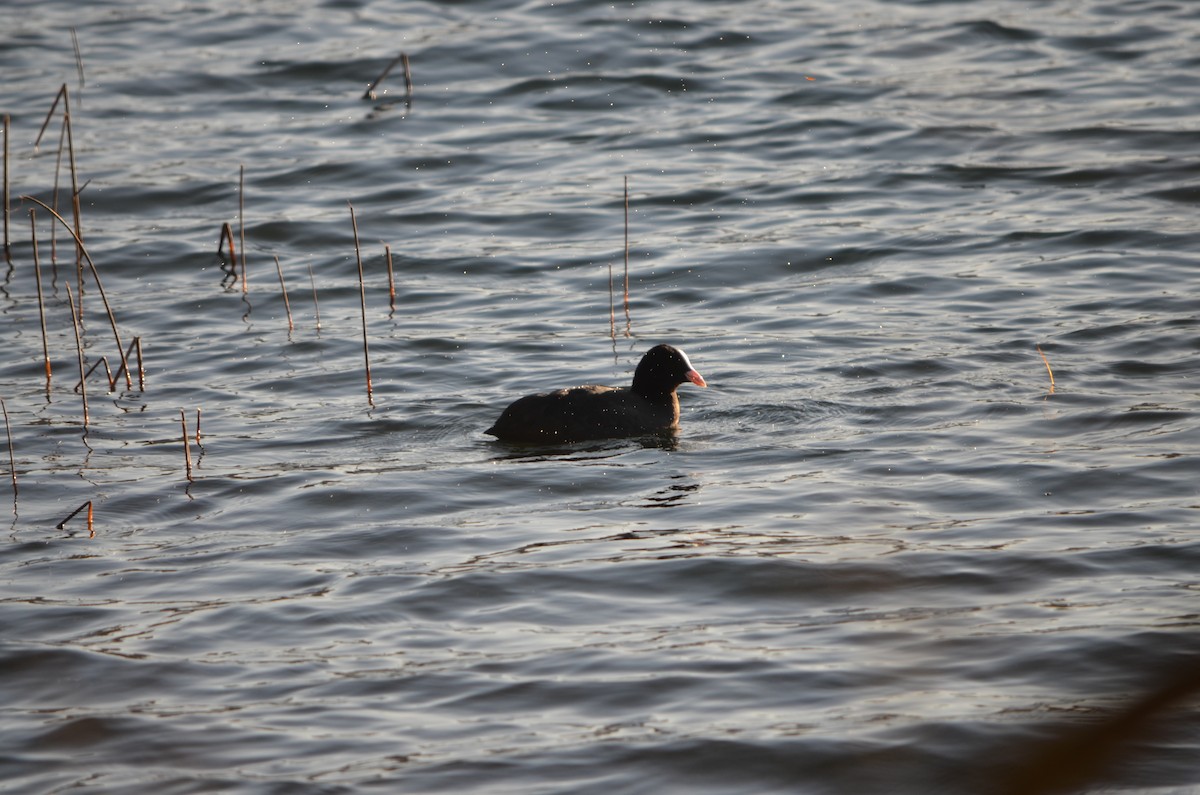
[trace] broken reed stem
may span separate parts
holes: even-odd
[[[240,165],[239,170],[239,250],[241,254],[242,266],[241,272],[242,290],[244,294],[248,291],[247,278],[247,258],[245,254],[245,236],[244,213],[244,165]]]
[[[195,435],[195,441],[198,447],[203,451],[203,445],[201,441],[201,408],[196,408]]]
[[[132,383],[124,348],[119,333],[113,312],[106,296],[98,271],[77,232],[71,229],[64,218],[54,209],[40,200],[28,195],[21,195],[22,200],[29,200],[41,206],[48,211],[70,231],[89,266],[110,322],[125,375],[127,387],[131,387]],[[82,313],[82,305],[79,312]],[[79,314],[80,320],[83,314]]]
[[[387,271],[389,292],[389,304],[390,308],[394,313],[395,305],[395,291],[393,271],[393,261],[390,246],[385,244],[385,255],[387,267]]]
[[[365,303],[365,290],[360,245],[355,212],[352,204],[347,202],[350,212],[354,237],[355,253],[357,262],[360,293],[360,303],[362,320],[363,348],[368,402],[373,406],[372,391],[372,382],[369,357]]]
[[[184,410],[180,408],[180,416],[185,464],[185,470],[188,481],[193,481],[189,436],[186,424],[186,418]]]
[[[86,384],[84,369],[84,360],[78,316],[76,314],[74,301],[69,283],[65,283],[69,307],[71,312],[75,336],[80,377],[80,391],[82,403],[82,416],[85,433],[89,423],[89,417],[87,401]]]
[[[31,207],[29,211],[30,216],[32,248],[39,314],[45,369],[48,389],[52,373],[51,362],[49,358],[42,284],[40,273],[40,264],[36,226],[36,211]]]
[[[414,92],[409,59],[406,53],[401,53],[401,59],[403,64],[406,89],[406,100],[410,102]]]
[[[4,251],[7,262],[12,265],[10,241],[10,200],[9,177],[9,150],[10,128],[11,119],[9,114],[3,114],[3,121],[3,222]]]
[[[56,529],[63,530],[67,522],[73,518],[84,509],[87,508],[87,526],[89,533],[89,537],[94,537],[93,522],[93,503],[89,500],[81,505],[60,522],[56,525]]]
[[[287,317],[289,332],[294,331],[294,326],[290,309],[290,305],[282,270],[277,254],[274,258],[276,266]]]
[[[1035,345],[1036,349],[1042,359],[1048,373],[1050,384],[1049,392],[1052,393],[1055,391],[1055,382],[1054,375],[1049,362],[1046,356],[1039,345]]]
[[[121,368],[119,368],[115,377],[110,378],[112,386],[110,387],[115,389],[116,380],[120,378],[125,371],[130,354],[136,350],[137,356],[139,387],[139,391],[144,392],[144,370],[142,361],[140,337],[135,337],[126,349]]]
[[[316,326],[318,332],[321,328],[319,309],[318,296],[312,269],[311,265],[308,265],[308,271],[310,278],[310,283],[312,288]]]
[[[626,174],[624,180],[624,299],[623,303],[626,322],[625,337],[631,336],[630,328],[631,322],[629,304],[629,201],[628,176]]]
[[[85,377],[90,376],[95,371],[97,367],[103,364],[105,369],[107,378],[109,383],[109,392],[114,391],[116,382],[110,369],[107,357],[101,356],[86,372]],[[82,385],[82,381],[75,386],[74,391],[79,391]]]
[[[0,409],[2,409],[5,423],[8,443],[8,449],[10,461],[10,470],[13,487],[14,499],[19,491],[17,477],[12,432],[6,405],[4,400],[0,397]]]
[[[375,80],[371,83],[363,94],[362,99],[367,100],[373,100],[377,99],[376,89],[397,64],[403,62],[405,67],[406,87],[408,95],[411,96],[412,91],[411,84],[411,77],[409,72],[408,59],[406,53],[401,53],[391,60]]]
[[[228,242],[229,254],[232,268],[236,271],[238,264],[238,259],[231,226],[227,221],[222,226],[217,253],[218,257],[222,255],[226,244]]]
[[[66,84],[64,83],[56,94],[51,106],[46,116],[37,136],[35,137],[34,146],[35,152],[39,151],[41,139],[53,116],[58,104],[66,89]]]

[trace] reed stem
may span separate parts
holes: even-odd
[[[67,522],[69,521],[86,508],[87,512],[86,518],[89,537],[94,537],[93,520],[93,502],[89,500],[81,505],[73,511],[59,523],[56,525],[56,529],[63,530]]]
[[[3,187],[3,222],[4,252],[7,261],[11,266],[12,262],[10,240],[10,192],[9,159],[10,126],[11,120],[9,114],[3,114],[3,173],[2,177]]]
[[[75,154],[73,146],[73,135],[71,119],[69,90],[64,82],[63,87],[63,115],[70,171],[72,196],[71,195],[74,226],[73,235],[76,241],[76,273],[79,292],[78,298],[80,323],[83,318],[83,247],[81,221],[80,188],[78,182],[78,173]]]
[[[76,29],[73,26],[69,28],[71,36],[76,63],[79,82],[79,88],[81,92],[85,84],[84,70],[82,57]]]
[[[631,323],[629,305],[629,201],[628,176],[625,174],[624,181],[624,304],[624,310],[626,322],[625,336],[629,338]]]
[[[278,256],[274,256],[274,260],[276,265],[279,280],[288,323],[289,332],[294,331],[294,326],[287,292],[283,274]]]
[[[395,306],[395,296],[396,294],[394,282],[393,267],[393,261],[390,246],[385,244],[385,255],[387,267],[387,271],[389,292],[389,304],[390,310],[394,312]]]
[[[89,425],[89,416],[87,400],[86,383],[84,368],[84,359],[79,321],[69,283],[65,284],[69,307],[71,312],[76,343],[79,373],[80,373],[80,391],[82,403],[82,419],[85,432]]]
[[[180,408],[180,416],[185,464],[185,472],[188,481],[193,481],[189,436],[186,424],[186,418],[184,410]]]
[[[36,230],[36,213],[34,208],[30,208],[29,212],[30,216],[32,248],[35,277],[43,351],[44,361],[48,390],[52,373],[51,362],[48,353],[48,347],[42,283],[40,272],[39,248]]]
[[[103,363],[109,385],[109,392],[113,391],[115,388],[116,381],[111,372],[107,357],[102,356],[86,370],[85,377],[89,376]],[[75,386],[74,391],[79,391],[82,386],[82,381]],[[120,372],[117,373],[119,378]]]
[[[1046,356],[1043,352],[1039,343],[1036,347],[1037,351],[1042,359],[1048,373],[1050,384],[1049,392],[1054,394],[1055,388],[1055,378],[1049,362]]]
[[[0,407],[3,411],[8,443],[8,449],[10,461],[10,471],[14,495],[14,500],[19,491],[12,434],[9,417],[4,399],[0,398]]]
[[[321,328],[321,324],[319,310],[318,296],[312,269],[311,264],[308,267],[308,271],[310,278],[310,282],[312,290],[314,306],[316,329],[319,332]]]
[[[367,100],[373,100],[377,99],[376,89],[397,64],[403,62],[406,81],[407,93],[410,97],[412,92],[410,75],[407,54],[401,53],[391,60],[380,74],[368,87],[361,98]]]
[[[224,222],[222,226],[217,253],[218,257],[222,255],[227,241],[229,250],[229,257],[231,262],[231,266],[235,272],[238,265],[238,259],[231,226],[228,222]]]
[[[244,294],[248,291],[247,276],[247,258],[245,252],[244,196],[245,196],[244,185],[244,164],[239,166],[239,249],[241,256],[241,274],[242,290]]]
[[[357,263],[360,294],[360,302],[362,321],[363,347],[368,402],[373,406],[372,391],[372,382],[368,347],[367,324],[365,304],[365,289],[358,229],[353,205],[347,202],[350,210],[354,239],[355,251]]]

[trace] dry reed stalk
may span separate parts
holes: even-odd
[[[180,419],[181,423],[186,475],[188,481],[193,481],[189,436],[186,424],[186,418],[184,410],[180,408]]]
[[[107,357],[102,356],[85,372],[85,377],[89,376],[103,363],[109,385],[109,392],[115,390],[116,381],[111,372]],[[76,384],[73,391],[79,391],[82,385],[82,381]],[[120,371],[118,371],[118,378],[120,375]]]
[[[139,391],[144,391],[144,371],[142,361],[140,337],[134,337],[130,344],[125,350],[125,354],[122,360],[122,366],[118,370],[116,376],[111,379],[114,389],[116,381],[125,373],[130,354],[136,350],[137,355],[139,382]]]
[[[1041,349],[1040,345],[1036,345],[1037,351],[1042,359],[1048,373],[1050,384],[1049,392],[1054,394],[1055,388],[1055,379],[1049,362],[1046,356]]]
[[[372,391],[372,382],[369,357],[367,331],[367,325],[365,305],[365,290],[359,237],[355,213],[353,205],[347,201],[350,210],[358,271],[358,276],[360,291],[360,302],[362,321],[364,359],[368,402],[373,406]]]
[[[395,305],[395,291],[393,269],[393,261],[390,246],[385,244],[385,255],[387,267],[389,294],[389,304],[390,308],[394,313]]]
[[[75,310],[75,305],[69,283],[65,285],[72,318],[77,350],[78,365],[80,376],[80,391],[82,403],[82,416],[85,432],[89,425],[89,418],[84,367],[84,359],[80,331],[79,320]]]
[[[84,70],[81,52],[76,31],[74,27],[70,27],[70,31],[76,63],[79,80],[79,87],[81,92],[85,84]]]
[[[242,265],[241,273],[242,277],[242,290],[244,294],[248,291],[247,278],[247,258],[245,252],[244,198],[244,165],[240,165],[239,170],[239,251],[241,255]]]
[[[631,323],[629,305],[629,200],[628,177],[627,174],[624,178],[624,300],[623,304],[626,322],[625,337],[631,336],[630,327]]]
[[[610,337],[615,341],[616,332],[615,331],[615,313],[614,290],[614,283],[613,268],[611,260],[608,261],[608,282],[610,302]]]
[[[8,443],[8,449],[10,461],[10,470],[13,489],[15,499],[19,491],[16,468],[12,432],[6,405],[4,400],[0,397],[0,409],[2,409],[5,423]]]
[[[48,211],[70,231],[89,266],[103,303],[113,332],[128,387],[132,386],[131,378],[126,357],[113,312],[106,296],[97,268],[78,235],[67,223],[59,213],[48,205],[32,196],[22,195],[21,199],[31,201],[41,206]]]
[[[66,136],[66,127],[65,122],[60,127],[60,138],[56,152],[55,169],[52,198],[52,203],[56,210],[61,205],[59,200],[61,184],[62,160],[62,155],[65,148]],[[58,254],[57,241],[57,227],[52,220],[50,226],[51,259],[52,267],[52,283],[57,283],[58,274],[57,269]]]
[[[79,316],[82,322],[83,314],[83,248],[81,222],[80,188],[78,182],[78,174],[74,149],[71,119],[69,91],[63,83],[63,115],[70,171],[72,196],[71,195],[74,226],[73,235],[76,241],[76,261],[77,281],[79,288]]]
[[[314,306],[316,329],[319,332],[321,328],[318,297],[315,281],[311,265],[308,265],[308,271],[310,278],[310,282],[312,289]]]
[[[411,103],[413,92],[413,84],[409,59],[406,53],[401,53],[401,59],[403,64],[406,89],[406,102]]]
[[[93,522],[93,503],[89,500],[81,505],[56,525],[56,529],[63,530],[67,522],[76,516],[81,510],[87,509],[87,525],[89,533],[89,537],[94,537]]]
[[[287,317],[289,332],[294,331],[294,326],[290,309],[290,304],[287,293],[284,278],[278,256],[273,256],[276,266]]]
[[[228,244],[231,267],[235,272],[238,265],[238,259],[231,226],[227,221],[222,226],[217,253],[218,256],[222,256],[226,243]]]
[[[195,435],[195,441],[198,447],[203,451],[203,445],[201,439],[201,408],[196,408]]]
[[[30,216],[32,248],[35,277],[43,351],[48,390],[52,373],[51,362],[49,358],[43,294],[40,266],[39,250],[36,229],[36,214],[34,209],[30,208],[29,212]]]
[[[60,100],[61,100],[66,89],[66,84],[64,83],[56,94],[55,98],[34,141],[34,148],[35,152],[39,151],[41,139],[52,118]]]
[[[411,79],[408,66],[407,54],[401,53],[391,60],[375,80],[371,83],[363,94],[362,99],[367,100],[373,100],[377,99],[376,89],[397,64],[403,62],[405,66],[406,84],[408,87],[408,94],[411,95]]]
[[[3,114],[3,121],[3,222],[4,252],[7,261],[11,266],[12,262],[10,240],[10,206],[9,151],[10,127],[11,120],[9,114]]]

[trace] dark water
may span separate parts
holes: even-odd
[[[9,792],[983,793],[1200,791],[1198,700],[1200,356],[1200,5],[1183,2],[575,2],[79,3],[10,2],[0,16],[0,111],[11,114],[12,265],[3,284],[0,386],[11,420],[19,490],[0,550],[0,777]],[[641,353],[659,341],[682,345],[711,387],[682,389],[683,425],[675,440],[602,442],[555,449],[506,446],[481,433],[513,396],[577,382],[625,382]],[[26,194],[51,201],[62,116],[32,144],[61,83],[69,84],[84,233],[126,345],[139,335],[147,364],[144,390],[89,377],[90,428],[84,434],[67,285],[75,289],[70,239],[59,229],[57,272],[52,271],[48,214],[37,207],[53,382],[46,395]],[[215,251],[222,223],[238,228],[238,168],[244,166],[248,293],[227,279]],[[630,306],[610,337],[609,266],[623,276],[623,177],[630,189]],[[88,363],[118,355],[92,280],[85,281],[84,341]],[[354,204],[363,252],[374,401],[365,398],[357,269],[348,201]],[[186,480],[179,411],[202,411],[202,449],[192,445],[193,481]],[[362,90],[400,50],[412,58],[411,104],[398,67],[368,102]],[[289,333],[273,257],[284,270],[295,326]],[[92,538],[82,517],[54,526],[88,499],[96,512]],[[390,308],[383,245],[391,247],[398,296]],[[83,58],[82,88],[70,39],[73,25]]]

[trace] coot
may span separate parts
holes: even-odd
[[[675,390],[681,383],[690,382],[701,387],[708,386],[702,376],[695,370],[684,352],[670,345],[660,344],[649,350],[637,365],[631,387],[580,386],[522,397],[507,407],[499,418],[486,432],[502,440],[521,442],[566,442],[647,435],[678,428],[679,405]]]

